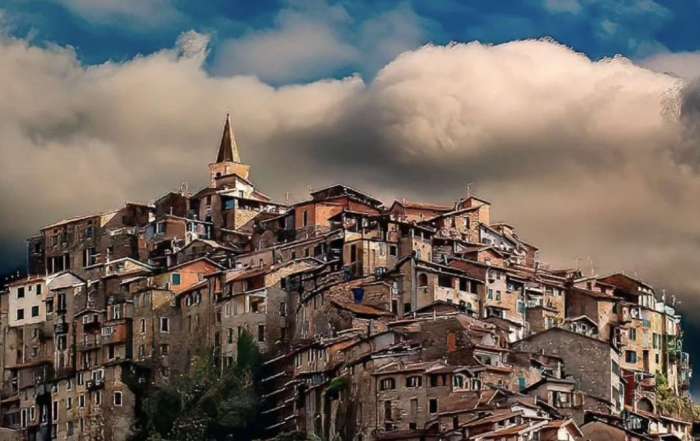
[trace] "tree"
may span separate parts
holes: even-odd
[[[695,421],[700,415],[700,409],[687,397],[677,395],[670,386],[666,377],[663,373],[657,371],[656,378],[656,404],[658,413],[672,417],[683,419],[689,421]]]
[[[171,384],[158,386],[146,391],[140,410],[139,421],[140,430],[135,439],[140,440],[166,440],[189,441],[253,439],[262,430],[262,422],[258,418],[260,403],[258,386],[258,378],[261,372],[261,357],[256,344],[249,334],[243,333],[239,339],[237,347],[238,353],[237,362],[222,371],[217,366],[211,351],[204,350],[194,356],[188,373],[174,379]]]

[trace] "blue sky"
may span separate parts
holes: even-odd
[[[11,35],[32,40],[33,44],[72,46],[84,64],[129,60],[138,54],[146,55],[171,46],[182,32],[192,30],[212,36],[206,68],[215,75],[239,73],[256,75],[272,84],[312,81],[319,78],[338,77],[357,72],[368,78],[399,53],[427,43],[443,44],[452,41],[478,41],[494,43],[527,38],[550,37],[595,59],[621,54],[632,59],[642,59],[658,53],[694,51],[700,46],[700,0],[676,0],[661,2],[650,0],[616,0],[428,1],[391,2],[387,1],[244,1],[212,0],[204,2],[177,0],[5,0],[0,6],[4,28]]]

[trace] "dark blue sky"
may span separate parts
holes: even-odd
[[[398,19],[408,23],[410,35],[397,35],[398,43],[379,54],[380,59],[355,57],[292,75],[268,78],[269,82],[310,81],[321,77],[345,75],[356,71],[371,76],[375,70],[402,50],[423,44],[478,40],[493,43],[525,38],[550,37],[596,59],[621,54],[633,59],[642,58],[660,52],[694,51],[700,46],[700,2],[696,0],[679,0],[660,2],[649,0],[611,0],[433,1],[390,2],[386,1],[260,1],[212,0],[201,2],[178,0],[114,0],[95,2],[87,0],[5,0],[1,7],[4,27],[11,35],[30,39],[37,44],[69,45],[75,48],[82,62],[87,64],[127,60],[138,54],[144,55],[172,46],[178,35],[189,29],[211,35],[212,40],[208,66],[217,74],[238,73],[256,74],[254,63],[239,67],[218,61],[226,57],[225,44],[282,31],[299,20],[288,20],[291,12],[312,23],[329,25],[339,40],[366,52],[372,52],[374,39],[382,40],[388,37],[368,30],[368,24],[395,11],[402,11]],[[386,33],[401,34],[400,30],[388,27]]]

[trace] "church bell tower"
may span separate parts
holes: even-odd
[[[209,164],[210,174],[210,187],[216,188],[220,186],[226,176],[236,175],[245,180],[249,180],[250,166],[242,163],[241,164],[238,146],[236,142],[230,120],[229,114],[227,114],[224,128],[217,156],[216,162]]]

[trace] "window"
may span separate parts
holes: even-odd
[[[141,319],[140,322],[140,331],[143,335],[146,331],[146,321],[145,319]]]
[[[477,283],[476,283],[472,281],[469,285],[470,289],[469,291],[474,294],[478,294],[478,287]]]
[[[437,413],[438,409],[438,400],[436,399],[430,399],[429,402],[429,412],[432,414]]]
[[[389,254],[392,256],[398,256],[398,247],[395,245],[390,245],[389,248]]]
[[[170,328],[169,325],[169,318],[167,317],[161,317],[160,320],[160,331],[163,333],[169,333]]]
[[[68,397],[66,400],[66,409],[72,409],[73,402],[73,398],[72,397]]]
[[[169,353],[169,345],[167,344],[162,344],[161,343],[160,348],[161,355],[168,355]]]
[[[79,397],[79,403],[78,405],[80,408],[84,408],[85,406],[85,396],[86,395],[82,394]]]
[[[229,327],[227,337],[227,342],[228,344],[232,344],[234,339],[234,329]]]
[[[385,378],[381,380],[380,385],[380,389],[383,390],[390,390],[395,389],[395,379],[393,378]]]
[[[178,273],[173,273],[171,276],[171,283],[174,285],[180,285],[181,281],[181,275]]]
[[[305,210],[303,213],[303,225],[304,227],[308,226],[308,211]]]
[[[452,276],[443,275],[439,275],[438,278],[438,285],[441,287],[450,288],[454,287],[453,286],[452,282],[453,280]]]
[[[464,292],[468,291],[468,281],[467,279],[459,278],[459,290]]]
[[[17,310],[16,315],[17,320],[23,320],[24,318],[24,309],[21,308]]]
[[[490,288],[488,290],[488,298],[489,300],[493,300],[494,296],[493,294],[493,290],[494,289]]]
[[[280,301],[280,315],[281,317],[285,317],[287,315],[287,311],[286,302],[282,301],[281,303]]]
[[[115,357],[115,349],[114,345],[109,345],[108,348],[108,358],[109,360],[113,360]]]
[[[454,375],[453,378],[453,388],[458,389],[463,389],[465,384],[465,380],[464,376],[460,375]]]
[[[99,390],[95,392],[94,397],[94,401],[95,405],[100,405],[101,403],[101,390],[100,392]]]
[[[625,361],[628,363],[637,363],[637,353],[634,351],[626,351],[625,354]]]
[[[38,317],[39,315],[39,306],[32,306],[31,311],[31,316],[34,317]]]
[[[422,385],[422,377],[420,376],[408,376],[406,379],[406,387],[421,387]]]
[[[42,293],[42,286],[41,284],[37,284],[36,287],[36,293],[37,295],[41,295]]]
[[[113,397],[113,402],[114,406],[122,407],[122,392],[118,391],[115,391]]]
[[[629,335],[629,339],[632,340],[636,340],[637,336],[636,329],[632,328],[633,329],[629,329],[628,333]]]
[[[265,325],[258,325],[258,341],[260,342],[264,342],[265,340]]]
[[[418,277],[418,286],[421,287],[427,287],[428,285],[428,278],[426,274],[425,273],[421,273]]]
[[[392,406],[392,404],[390,400],[388,400],[384,402],[384,412],[385,420],[391,420],[392,418],[391,412]]]
[[[19,287],[17,290],[17,298],[24,298],[25,296],[25,288],[23,287]]]

